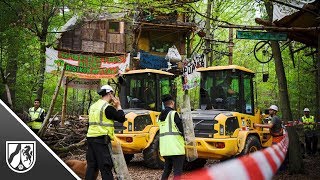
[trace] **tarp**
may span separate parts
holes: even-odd
[[[319,0],[308,4],[303,5],[303,10],[296,11],[298,10],[291,8],[294,13],[290,14],[290,12],[287,13],[291,15],[286,16],[273,22],[273,24],[277,27],[285,27],[289,28],[293,27],[306,28],[315,28],[319,26],[318,18],[317,14],[320,8],[320,1]],[[288,36],[289,39],[292,40],[300,42],[308,46],[317,47],[318,47],[318,41],[315,39],[318,39],[319,31],[315,31],[311,30],[313,31],[291,31],[287,32]],[[310,2],[312,1],[307,1]]]
[[[89,55],[77,54],[68,53],[47,48],[46,51],[46,72],[51,73],[55,72],[62,63],[67,63],[66,70],[66,76],[74,76],[80,78],[89,79],[113,78],[116,74],[125,72],[125,68],[129,67],[130,59],[130,54],[123,55],[112,57],[105,57]]]
[[[55,34],[57,35],[55,37],[58,39],[60,39],[64,31],[65,32],[69,30],[73,28],[71,27],[74,27],[78,20],[78,16],[76,15],[73,16],[73,17],[68,20],[66,24],[61,27],[58,31],[60,32]]]
[[[288,15],[290,15],[300,10],[294,8],[279,4],[279,3],[274,2],[273,5],[273,21],[275,21],[279,20]],[[280,0],[280,1],[297,7],[301,8],[306,4],[314,2],[316,0]]]
[[[168,68],[168,62],[164,57],[153,55],[149,53],[144,51],[140,51],[140,67],[143,68],[157,69]]]

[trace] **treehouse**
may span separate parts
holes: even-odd
[[[79,53],[91,53],[103,55],[117,55],[126,53],[125,39],[125,23],[122,19],[124,18],[125,14],[121,13],[114,13],[116,14],[108,15],[110,14],[101,15],[97,18],[87,18],[81,21],[73,26],[68,28],[69,30],[63,33],[59,41],[58,48],[59,50],[72,52]]]
[[[147,68],[151,68],[156,69],[167,68],[166,60],[164,59],[170,47],[175,46],[183,58],[190,54],[191,46],[187,43],[196,27],[194,23],[189,22],[188,15],[175,12],[167,14],[162,14],[151,10],[147,11],[140,11],[133,17],[128,18],[126,14],[122,13],[104,14],[94,18],[92,17],[84,19],[67,28],[68,30],[61,35],[58,44],[58,50],[72,53],[91,54],[108,57],[113,56],[122,55],[130,52],[133,59],[134,59],[130,65],[132,69]],[[138,52],[141,52],[142,56],[137,57]]]

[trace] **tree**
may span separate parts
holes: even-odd
[[[275,61],[275,65],[276,73],[278,78],[278,82],[280,101],[280,105],[283,117],[282,118],[283,120],[286,125],[288,121],[292,121],[292,116],[289,99],[287,85],[287,81],[286,77],[279,44],[277,41],[271,41],[271,43],[272,53]],[[297,133],[294,127],[288,127],[289,139],[290,139],[289,150],[289,160],[290,164],[289,167],[289,171],[292,173],[301,173],[303,170],[303,164],[302,157],[300,151],[300,146]],[[268,1],[265,1],[265,5],[269,19],[270,22],[272,22],[273,16],[273,9],[272,2]]]
[[[16,16],[12,14],[9,10],[3,7],[3,3],[0,2],[1,7],[0,10],[0,18],[1,16],[0,23],[2,24],[6,24],[9,26],[1,26],[0,31],[0,52],[1,50],[0,57],[0,74],[2,82],[5,87],[5,93],[3,96],[3,98],[9,107],[13,108],[14,106],[15,94],[16,78],[18,66],[18,59],[19,53],[18,53],[21,49],[22,42],[20,39],[22,30],[16,27],[12,27],[17,20],[18,20]]]
[[[17,25],[26,29],[30,32],[37,37],[38,42],[40,62],[38,82],[37,83],[37,98],[42,99],[43,92],[43,88],[45,76],[46,54],[46,48],[51,46],[55,43],[55,39],[54,34],[55,33],[51,34],[51,31],[58,28],[65,23],[66,17],[65,9],[69,8],[69,14],[71,14],[70,11],[74,9],[80,12],[81,6],[84,6],[85,4],[81,2],[68,1],[52,0],[48,1],[46,0],[24,1],[14,0],[10,1],[6,0],[0,0],[1,3],[5,5],[7,9],[16,16],[19,21],[17,21]]]

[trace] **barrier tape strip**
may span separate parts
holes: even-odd
[[[294,121],[288,122],[288,123],[284,125],[287,127],[295,126],[308,125],[320,125],[320,122],[315,122],[311,124],[307,123],[304,123],[300,121],[296,120]]]
[[[288,135],[286,131],[285,131],[283,139],[280,142],[260,151],[255,152],[246,156],[231,160],[206,168],[190,173],[183,175],[180,179],[187,180],[224,180],[228,179],[247,180],[252,179],[250,180],[272,179],[273,176],[277,171],[281,165],[285,158],[288,149],[289,141]]]

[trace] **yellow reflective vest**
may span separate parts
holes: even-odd
[[[302,117],[302,122],[305,123],[314,123],[315,122],[314,117],[315,116],[309,116],[309,118],[308,118],[305,116]],[[313,130],[314,129],[314,125],[312,124],[307,124],[309,125],[305,124],[304,125],[304,130]]]
[[[176,111],[170,111],[167,116],[165,120],[166,121],[158,121],[159,126],[160,130],[160,138],[159,142],[160,146],[160,155],[163,156],[184,155],[185,153],[185,144],[183,136],[182,136],[177,127],[174,121],[174,118]]]
[[[90,106],[89,113],[89,126],[87,134],[87,137],[95,137],[107,135],[109,136],[112,141],[114,138],[114,121],[106,118],[105,113],[105,109],[109,106],[108,102],[105,101],[101,99]]]
[[[29,116],[31,119],[31,121],[27,123],[28,126],[33,129],[40,129],[42,125],[42,122],[38,122],[34,120],[40,119],[41,114],[45,112],[45,110],[39,107],[39,109],[38,107],[36,111],[34,107],[31,108],[29,108]]]

